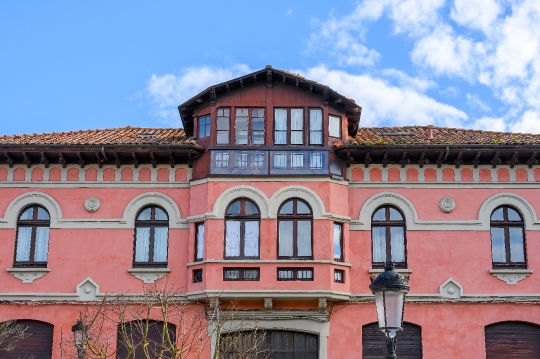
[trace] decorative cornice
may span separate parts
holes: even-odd
[[[533,272],[532,270],[524,269],[493,269],[488,272],[495,277],[505,282],[509,285],[516,285],[520,281],[530,276]]]

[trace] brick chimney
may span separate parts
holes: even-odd
[[[432,125],[428,125],[427,128],[427,135],[428,139],[433,139],[433,132],[434,126]]]

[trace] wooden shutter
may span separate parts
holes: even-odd
[[[540,326],[522,322],[500,322],[485,327],[486,355],[486,359],[507,359],[530,358],[538,358],[540,355]]]
[[[117,332],[117,348],[116,359],[125,359],[129,358],[144,359],[146,358],[142,347],[143,332],[146,325],[144,321],[134,321],[126,324],[125,327],[126,335],[129,339],[129,343],[135,347],[135,352],[128,357],[128,346],[122,334],[122,328],[119,324]],[[159,353],[162,348],[167,348],[167,342],[166,337],[162,335],[163,331],[163,322],[159,321],[148,321],[148,331],[147,340],[149,344],[148,347],[148,352],[151,359],[158,356],[154,353]],[[176,341],[176,325],[169,323],[168,328],[169,336],[174,344]],[[172,353],[166,350],[161,357],[164,358],[172,358]],[[164,339],[165,346],[162,345]]]
[[[398,332],[397,336],[396,355],[401,359],[422,359],[421,327],[404,322],[402,331]],[[378,323],[371,323],[362,327],[362,335],[363,359],[382,359],[386,358],[387,352],[386,339],[384,335],[379,329]]]
[[[6,352],[4,351],[0,351],[0,358],[5,359],[33,358],[34,359],[51,359],[52,355],[53,337],[53,325],[45,322],[30,320],[18,320],[17,324],[27,327],[26,334],[30,335],[18,343],[14,350]]]

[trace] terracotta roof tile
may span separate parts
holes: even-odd
[[[164,129],[160,128],[140,128],[127,126],[120,128],[108,129],[86,130],[66,132],[58,132],[38,134],[12,135],[0,136],[0,144],[16,144],[55,145],[106,145],[143,144],[166,145],[193,144],[196,143],[188,138],[183,129],[168,128]]]
[[[414,145],[524,145],[540,144],[540,135],[536,134],[497,132],[467,129],[449,128],[429,126],[404,126],[400,127],[360,127],[355,137],[350,137],[343,145],[405,145],[409,144]],[[411,135],[396,136],[387,135],[396,133],[409,134]],[[432,138],[429,137],[430,128],[432,132]]]

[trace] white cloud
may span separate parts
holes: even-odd
[[[163,122],[173,126],[181,126],[177,106],[210,86],[252,72],[247,65],[239,64],[229,68],[213,67],[205,66],[188,68],[181,71],[179,75],[171,74],[159,75],[153,74],[147,84],[146,92],[154,106],[151,111],[152,115],[159,118]]]
[[[385,80],[367,75],[355,75],[342,71],[330,70],[324,66],[318,66],[304,71],[300,70],[293,70],[301,73],[307,78],[323,83],[342,94],[353,99],[363,107],[361,124],[365,126],[394,125],[423,125],[432,124],[442,126],[458,126],[467,120],[467,115],[462,111],[446,104],[441,103],[421,93],[410,87],[399,87],[391,85]]]
[[[454,98],[458,96],[460,92],[459,88],[455,86],[450,86],[445,89],[439,92],[441,94],[444,96],[452,98]]]
[[[433,81],[423,78],[416,77],[412,77],[401,71],[396,69],[390,68],[392,69],[385,69],[381,70],[381,74],[387,78],[396,79],[401,87],[410,88],[420,92],[424,92],[429,89],[437,87],[437,84]]]
[[[489,111],[492,109],[482,101],[477,94],[473,95],[468,93],[466,96],[467,104],[472,107],[483,111]]]
[[[477,29],[487,33],[491,31],[493,22],[497,19],[502,10],[501,6],[494,0],[476,0],[472,1],[468,0],[455,0],[451,12],[451,18],[457,23],[463,26],[473,29]]]
[[[482,118],[474,120],[470,123],[471,127],[476,129],[493,131],[502,132],[507,131],[507,127],[506,122],[504,118],[482,117]]]
[[[522,118],[516,122],[510,127],[513,132],[532,133],[540,133],[540,112],[528,110],[524,112]]]

